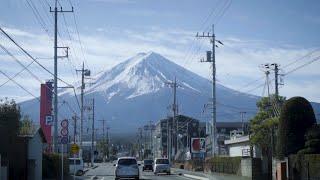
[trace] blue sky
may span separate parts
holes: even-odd
[[[210,78],[210,71],[209,66],[199,63],[199,59],[205,55],[205,51],[210,49],[209,41],[194,38],[196,32],[211,31],[211,24],[215,23],[215,31],[217,38],[226,44],[217,49],[217,76],[219,83],[231,88],[258,95],[265,95],[262,88],[253,89],[265,81],[262,79],[245,87],[246,84],[263,76],[263,72],[259,69],[259,64],[277,62],[283,67],[315,49],[320,48],[320,1],[287,0],[283,1],[268,1],[204,0],[187,0],[183,1],[165,0],[159,1],[146,0],[59,0],[65,10],[70,10],[70,1],[74,7],[76,21],[82,44],[82,48],[79,44],[77,32],[72,13],[59,14],[59,39],[60,45],[70,45],[70,60],[64,59],[59,61],[59,74],[69,82],[76,82],[80,77],[73,70],[80,67],[81,63],[85,59],[89,68],[93,69],[93,73],[97,73],[111,67],[140,52],[155,51],[206,78]],[[53,5],[54,0],[3,0],[0,4],[0,26],[4,28],[19,42],[36,57],[51,58],[53,51],[52,46],[53,18],[49,11],[49,4]],[[320,102],[320,96],[318,92],[320,85],[320,61],[316,62],[284,77],[284,85],[280,90],[280,94],[288,97],[297,96],[303,96],[312,101]],[[29,94],[21,90],[13,82],[0,87],[1,98],[5,97],[14,98],[19,101],[30,98]],[[1,70],[12,76],[21,69],[20,65],[9,59],[0,48]],[[27,73],[23,74],[15,79],[35,95],[39,95],[39,82]],[[31,62],[1,34],[0,43],[8,49],[26,65]],[[319,50],[311,55],[283,69],[283,74],[307,62],[320,55]],[[50,79],[50,75],[43,71],[36,65],[31,65],[30,69],[43,80]],[[31,9],[30,4],[36,8],[44,23],[40,25]],[[48,69],[53,69],[51,59],[39,59]],[[0,83],[7,81],[4,76],[0,76]]]

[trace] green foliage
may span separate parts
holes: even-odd
[[[43,154],[42,169],[43,174],[43,178],[54,178],[59,179],[57,178],[61,177],[61,154]],[[64,157],[63,170],[64,168],[64,176],[68,175],[69,173],[69,162],[67,157]]]
[[[293,97],[286,101],[283,106],[281,112],[278,133],[277,156],[281,159],[291,154],[295,154],[304,147],[304,136],[309,128],[313,126],[316,122],[315,116],[311,105],[305,98],[301,97]]]
[[[320,177],[319,164],[320,166],[320,154],[303,154],[299,153],[297,154],[289,155],[289,173],[290,173],[293,180],[307,179],[308,176],[310,180],[313,177]]]
[[[97,146],[98,150],[102,153],[103,157],[104,161],[106,156],[109,158],[109,148],[108,141],[105,139],[101,139],[103,140],[98,141]]]
[[[211,158],[206,160],[205,165],[206,163],[206,169],[210,169],[212,171],[210,172],[215,172],[231,174],[238,174],[240,173],[240,169],[241,161],[242,157],[213,157]]]
[[[319,125],[314,125],[313,127],[308,130],[305,136],[306,140],[304,149],[301,150],[297,153],[302,154],[320,154],[320,129]]]
[[[29,116],[23,116],[22,120],[20,121],[19,130],[19,134],[22,135],[31,135],[35,133],[36,129],[33,122],[30,118]]]
[[[0,144],[3,146],[0,146],[0,153],[3,157],[9,155],[16,143],[18,131],[20,115],[20,109],[16,103],[12,100],[13,101],[9,101],[6,99],[4,100],[0,100]]]
[[[272,146],[271,145],[272,129],[276,128],[279,122],[279,118],[278,117],[272,118],[268,118],[268,115],[264,112],[260,112],[262,113],[258,113],[250,122],[250,126],[251,130],[253,133],[250,139],[251,143],[255,145],[258,145],[261,149],[265,151]]]
[[[260,101],[257,102],[257,106],[259,110],[257,114],[251,119],[249,123],[251,134],[250,140],[251,144],[259,146],[262,150],[263,153],[265,154],[270,151],[272,146],[271,142],[272,134],[272,130],[276,129],[278,125],[279,121],[279,117],[272,117],[273,113],[272,107],[269,99],[276,99],[275,98],[274,94],[273,96],[272,94],[270,98],[266,97],[261,98]],[[279,105],[281,105],[285,99],[285,97],[280,96],[279,95],[278,100]]]

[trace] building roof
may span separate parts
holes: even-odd
[[[229,140],[226,140],[224,141],[225,145],[231,144],[235,144],[240,143],[249,142],[249,139],[250,141],[248,134],[247,136],[243,136],[234,138]]]
[[[242,128],[242,122],[217,122],[216,124],[217,128]],[[246,125],[249,123],[245,122],[243,123]]]
[[[25,138],[28,139],[32,139],[38,132],[41,138],[43,143],[46,143],[47,142],[43,132],[42,128],[39,128],[32,134],[19,135],[19,137]]]

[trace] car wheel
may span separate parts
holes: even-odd
[[[77,177],[78,176],[82,176],[84,173],[84,171],[80,170],[76,172]]]

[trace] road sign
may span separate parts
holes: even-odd
[[[62,136],[68,136],[68,129],[64,128],[62,128],[60,132]]]
[[[77,154],[78,153],[80,148],[79,147],[77,144],[72,144],[71,147],[71,153],[73,154]]]
[[[61,137],[61,144],[68,144],[68,137],[64,136],[65,137]]]
[[[194,153],[206,152],[205,139],[206,138],[191,138],[191,152]]]
[[[68,120],[66,119],[61,121],[61,126],[65,128],[68,126]]]
[[[46,125],[52,125],[53,120],[53,116],[51,115],[47,115],[45,118]]]

